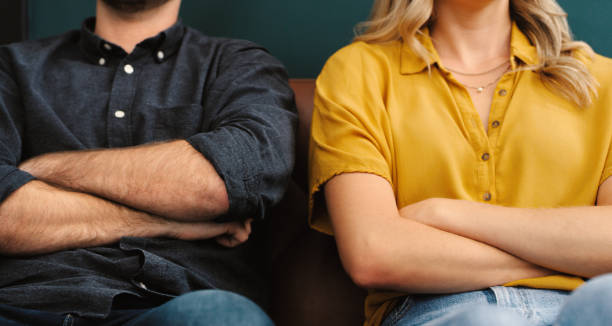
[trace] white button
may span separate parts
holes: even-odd
[[[125,112],[121,110],[117,110],[117,112],[116,110],[114,114],[115,116],[115,117],[120,119],[125,117]]]
[[[141,287],[141,288],[146,290],[148,289],[146,285],[144,283],[140,282],[139,281],[138,286]]]
[[[112,48],[110,44],[106,43],[102,46],[107,50],[110,51]]]
[[[127,63],[124,67],[124,69],[125,73],[130,74],[132,74],[134,71],[134,67],[132,65],[128,64]]]
[[[162,51],[158,51],[157,53],[157,57],[159,60],[163,60],[165,56],[164,52]]]
[[[98,62],[100,66],[104,66],[106,62],[105,58],[100,58]]]

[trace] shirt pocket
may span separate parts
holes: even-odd
[[[155,114],[154,135],[154,141],[161,141],[173,139],[185,139],[198,133],[203,131],[201,127],[202,123],[203,109],[202,105],[196,104],[192,104],[190,105],[179,106],[168,108],[157,108]]]

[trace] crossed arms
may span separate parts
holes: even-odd
[[[371,174],[349,173],[334,177],[325,186],[326,201],[343,265],[355,282],[363,287],[396,290],[412,293],[446,293],[475,290],[518,280],[562,273],[590,277],[612,271],[612,205],[612,185],[609,179],[600,187],[597,207],[560,208],[552,209],[530,209],[510,208],[457,200],[431,199],[398,209],[391,186],[385,179]]]
[[[118,241],[122,236],[157,237],[161,236],[189,240],[215,238],[223,245],[234,246],[247,240],[250,232],[250,221],[215,223],[210,220],[227,212],[229,204],[225,185],[211,164],[185,140],[120,149],[64,152],[41,155],[23,163],[18,167],[39,179],[28,183],[9,196],[0,207],[0,216],[4,217],[0,229],[0,247],[3,254],[38,254],[73,248],[102,245]]]
[[[146,237],[168,237],[186,240],[215,239],[224,246],[234,246],[246,241],[250,233],[250,218],[264,217],[267,208],[281,199],[293,166],[293,148],[296,117],[292,92],[287,82],[287,75],[283,65],[261,48],[249,42],[229,41],[224,46],[215,78],[208,84],[203,102],[206,125],[200,125],[198,133],[186,139],[115,149],[79,150],[85,146],[71,145],[73,151],[55,152],[55,146],[50,146],[50,153],[22,161],[23,151],[38,139],[25,137],[27,113],[33,111],[40,115],[53,115],[52,110],[37,112],[37,108],[24,108],[23,94],[10,73],[8,61],[0,54],[0,255],[28,255],[48,253],[65,249],[91,247],[113,243],[125,236]],[[215,218],[226,217],[239,219],[221,223]]]

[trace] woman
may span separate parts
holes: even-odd
[[[343,265],[356,284],[372,289],[366,303],[366,325],[482,325],[548,325],[556,322],[562,325],[593,325],[612,318],[612,276],[602,276],[573,291],[588,279],[612,272],[612,206],[612,158],[609,154],[612,136],[612,60],[593,54],[589,46],[572,40],[564,12],[554,0],[375,0],[372,17],[357,40],[330,58],[318,79],[312,127],[311,160],[311,226],[335,236]]]

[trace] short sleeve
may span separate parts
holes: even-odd
[[[282,64],[261,47],[247,41],[229,41],[222,50],[214,81],[205,91],[204,109],[206,129],[186,140],[209,160],[225,183],[230,205],[228,216],[219,219],[226,220],[253,218],[264,218],[268,208],[280,201],[286,189],[294,163],[294,149],[296,124],[297,118],[292,90],[288,83],[288,76]]]
[[[384,178],[392,184],[391,130],[382,95],[384,78],[376,73],[379,69],[375,60],[368,57],[367,51],[357,43],[341,50],[329,59],[317,80],[315,99],[312,122],[309,159],[310,159],[309,189],[310,193],[309,208],[310,224],[314,229],[329,234],[333,233],[322,192],[325,183],[335,176],[345,173],[371,173]]]
[[[600,185],[604,183],[611,175],[612,177],[612,143],[609,149],[602,174],[599,184]]]

